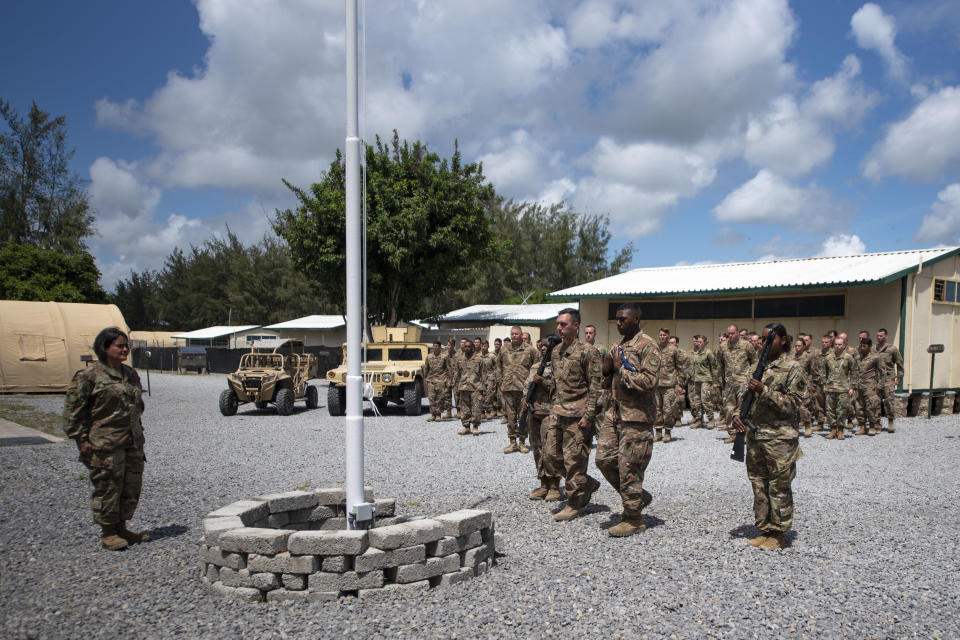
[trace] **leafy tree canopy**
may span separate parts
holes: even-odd
[[[107,295],[99,284],[100,274],[92,256],[83,251],[71,256],[53,250],[45,250],[33,245],[21,244],[7,244],[0,248],[0,299],[89,303],[108,303]]]

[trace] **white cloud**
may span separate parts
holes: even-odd
[[[864,49],[876,51],[884,61],[888,74],[895,79],[902,80],[906,77],[907,59],[897,48],[895,43],[896,25],[893,17],[884,13],[880,7],[873,3],[866,3],[851,17],[851,28],[858,45]]]
[[[882,140],[873,147],[864,162],[862,175],[876,181],[890,175],[898,175],[912,180],[925,181],[935,180],[945,173],[956,169],[960,163],[960,87],[946,87],[924,99],[907,118],[891,126]]]
[[[101,157],[95,160],[90,169],[90,182],[89,191],[91,208],[96,212],[96,230],[101,241],[111,245],[123,245],[138,234],[142,233],[149,225],[162,196],[161,190],[145,183],[138,174],[136,165]]]
[[[937,201],[932,204],[929,213],[925,215],[915,235],[916,240],[922,242],[930,242],[938,244],[960,243],[960,183],[953,183],[938,193]]]
[[[518,129],[505,138],[498,138],[489,143],[487,152],[479,156],[478,160],[483,163],[484,174],[495,186],[498,192],[510,195],[519,199],[529,199],[536,194],[546,180],[549,170],[548,151],[540,141],[535,139],[525,129]]]
[[[758,244],[753,247],[751,251],[756,256],[758,261],[780,260],[794,258],[806,255],[809,251],[808,245],[802,242],[785,242],[781,234],[777,234],[769,240]]]
[[[860,239],[858,235],[852,234],[839,233],[829,236],[822,244],[818,256],[845,256],[864,253],[866,250],[866,244]]]
[[[796,229],[821,230],[848,224],[854,212],[848,204],[835,198],[826,190],[814,184],[798,188],[772,172],[761,170],[756,176],[729,194],[713,210],[717,219],[723,222],[783,224]]]

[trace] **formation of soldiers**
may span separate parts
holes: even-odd
[[[628,536],[646,529],[640,512],[654,499],[643,487],[644,474],[656,442],[671,443],[671,430],[681,425],[685,401],[689,401],[693,428],[727,428],[729,444],[743,425],[738,416],[743,392],[748,386],[766,390],[766,384],[790,385],[790,395],[781,394],[785,409],[766,400],[761,414],[776,423],[766,431],[775,435],[776,443],[766,443],[752,435],[748,438],[747,467],[754,488],[758,527],[763,532],[750,543],[766,549],[783,547],[783,532],[792,523],[792,495],[789,488],[800,452],[795,440],[800,432],[811,438],[816,427],[829,431],[827,439],[846,439],[845,430],[857,429],[852,435],[875,435],[881,431],[880,415],[887,415],[887,430],[892,433],[903,408],[895,392],[903,377],[903,359],[883,328],[877,331],[875,344],[867,332],[860,332],[856,349],[849,346],[846,333],[827,332],[816,349],[811,335],[787,336],[781,325],[770,325],[778,332],[775,362],[762,382],[750,381],[762,347],[762,335],[731,325],[719,337],[717,350],[710,349],[708,336],[694,335],[690,351],[681,350],[678,338],[663,327],[656,342],[640,330],[640,307],[627,303],[617,311],[617,326],[622,338],[608,349],[596,343],[596,327],[586,325],[582,341],[579,336],[580,315],[576,309],[563,309],[558,316],[557,329],[562,342],[554,348],[541,374],[537,371],[548,349],[545,338],[532,345],[528,334],[513,326],[506,341],[496,340],[492,353],[486,340],[462,341],[458,351],[452,339],[445,350],[436,342],[424,368],[430,395],[430,421],[450,419],[455,406],[462,425],[461,435],[478,435],[481,420],[503,416],[509,442],[503,453],[532,452],[539,486],[528,495],[533,500],[558,501],[566,494],[566,505],[553,517],[560,522],[577,518],[601,483],[587,474],[589,454],[595,436],[597,440],[596,464],[606,480],[619,492],[624,507],[621,522],[608,531],[614,537]],[[762,460],[781,455],[788,464],[780,478],[761,478]]]

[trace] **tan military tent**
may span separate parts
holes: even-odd
[[[114,305],[0,300],[0,392],[61,392],[66,390],[75,371],[86,366],[88,362],[94,360],[93,343],[97,334],[106,327],[116,326],[128,332],[128,328],[119,309]]]
[[[179,332],[143,331],[131,331],[129,335],[133,347],[141,346],[148,349],[154,347],[175,347],[186,345],[186,340],[171,337]]]

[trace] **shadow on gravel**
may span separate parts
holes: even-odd
[[[468,508],[472,509],[476,509],[480,507],[480,506],[493,500],[493,496],[486,496],[470,505]]]
[[[659,517],[648,514],[643,514],[642,517],[647,530],[655,528],[664,525],[665,521]],[[620,514],[611,514],[608,520],[600,525],[600,530],[607,530],[621,522]]]
[[[182,525],[168,525],[170,526],[158,527],[150,530],[146,532],[149,536],[151,542],[167,538],[177,537],[189,531],[189,527]]]
[[[759,530],[753,525],[744,524],[732,529],[729,533],[731,538],[750,539],[760,534]],[[798,536],[797,532],[793,530],[788,530],[784,535],[785,548],[789,548]]]

